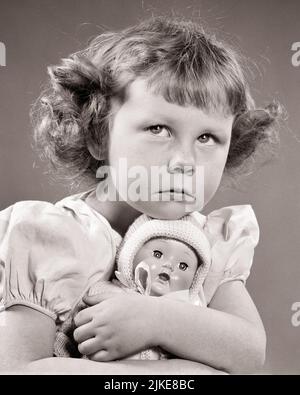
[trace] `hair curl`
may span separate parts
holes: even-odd
[[[241,167],[246,159],[250,158],[262,143],[270,144],[277,136],[274,125],[280,114],[280,106],[274,103],[263,109],[256,109],[243,73],[238,55],[228,46],[217,41],[214,36],[206,34],[197,23],[176,18],[156,17],[119,32],[104,33],[95,38],[87,48],[63,59],[60,65],[48,67],[50,83],[48,88],[35,103],[32,113],[35,133],[34,138],[44,157],[48,158],[58,172],[70,175],[75,180],[87,178],[96,183],[96,172],[107,156],[107,149],[111,99],[115,96],[124,101],[126,88],[133,80],[139,77],[145,78],[152,89],[163,96],[167,101],[181,105],[192,105],[205,109],[217,109],[234,115],[231,143],[226,166],[227,171]],[[99,160],[92,156],[88,148],[90,143],[99,148]]]

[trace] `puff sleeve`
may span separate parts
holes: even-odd
[[[207,216],[204,229],[211,243],[212,261],[210,271],[204,284],[204,289],[207,299],[210,300],[218,286],[227,282],[238,280],[245,282],[249,275],[253,260],[254,251],[259,239],[259,228],[254,211],[250,205],[240,205],[227,207],[214,211]]]
[[[90,282],[105,271],[105,267],[101,268],[95,257],[97,256],[108,264],[112,262],[112,257],[107,255],[105,251],[101,252],[105,243],[105,234],[99,234],[97,240],[91,241],[81,223],[76,220],[62,209],[50,203],[44,202],[29,202],[19,202],[0,213],[0,247],[1,289],[1,303],[5,308],[20,304],[33,308],[47,315],[57,322],[62,322],[67,314],[80,297]]]

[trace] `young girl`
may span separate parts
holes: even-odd
[[[121,373],[207,373],[210,367],[229,372],[253,371],[263,364],[265,352],[265,332],[258,313],[244,285],[250,270],[258,233],[254,214],[251,208],[233,206],[211,214],[206,219],[205,228],[212,247],[212,264],[204,285],[205,295],[209,308],[203,309],[171,299],[128,294],[119,296],[109,292],[89,300],[90,307],[80,312],[75,319],[76,325],[82,329],[81,353],[89,353],[94,348],[91,339],[96,333],[101,338],[102,350],[95,354],[96,361],[112,361],[152,346],[158,346],[181,359],[162,361],[121,361],[107,364],[84,360],[51,358],[56,329],[61,326],[67,315],[91,284],[101,279],[109,279],[112,271],[116,248],[131,223],[142,213],[161,219],[178,219],[191,212],[201,210],[215,194],[225,171],[230,172],[240,167],[262,143],[270,141],[278,109],[273,105],[265,109],[256,109],[234,52],[205,33],[196,23],[162,18],[155,18],[120,32],[103,34],[96,38],[87,49],[63,60],[61,65],[50,68],[50,87],[37,106],[35,136],[44,153],[57,168],[67,171],[76,178],[91,180],[95,186],[94,191],[67,199],[54,205],[44,202],[19,202],[0,213],[0,259],[5,278],[2,302],[5,307],[5,326],[0,328],[0,362],[2,369],[40,372]],[[113,170],[105,180],[109,190],[115,190],[116,199],[98,199],[96,191],[97,169],[108,164]],[[150,191],[149,199],[135,199],[130,192],[133,184],[129,172],[141,166],[145,176],[139,180],[139,190]],[[148,188],[152,169],[163,169],[159,189]],[[126,158],[129,179],[123,179],[119,165]],[[203,194],[184,187],[201,182]],[[83,331],[92,320],[92,330]],[[246,231],[252,222],[253,232]]]

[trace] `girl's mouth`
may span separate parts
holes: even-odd
[[[170,198],[170,200],[187,201],[193,202],[194,200],[195,202],[195,197],[191,194],[184,190],[179,188],[171,188],[173,189],[159,191],[159,195],[166,194],[168,194]]]

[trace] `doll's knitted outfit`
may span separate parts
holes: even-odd
[[[158,238],[163,237],[180,241],[192,247],[196,253],[200,263],[195,275],[189,291],[190,296],[193,300],[197,297],[210,266],[211,260],[210,245],[208,240],[204,233],[192,216],[188,215],[178,220],[164,220],[154,219],[144,214],[137,218],[129,228],[117,252],[116,260],[118,269],[117,276],[122,283],[129,288],[145,294],[141,289],[138,289],[134,276],[133,263],[134,258],[142,246],[148,241],[154,238]]]

